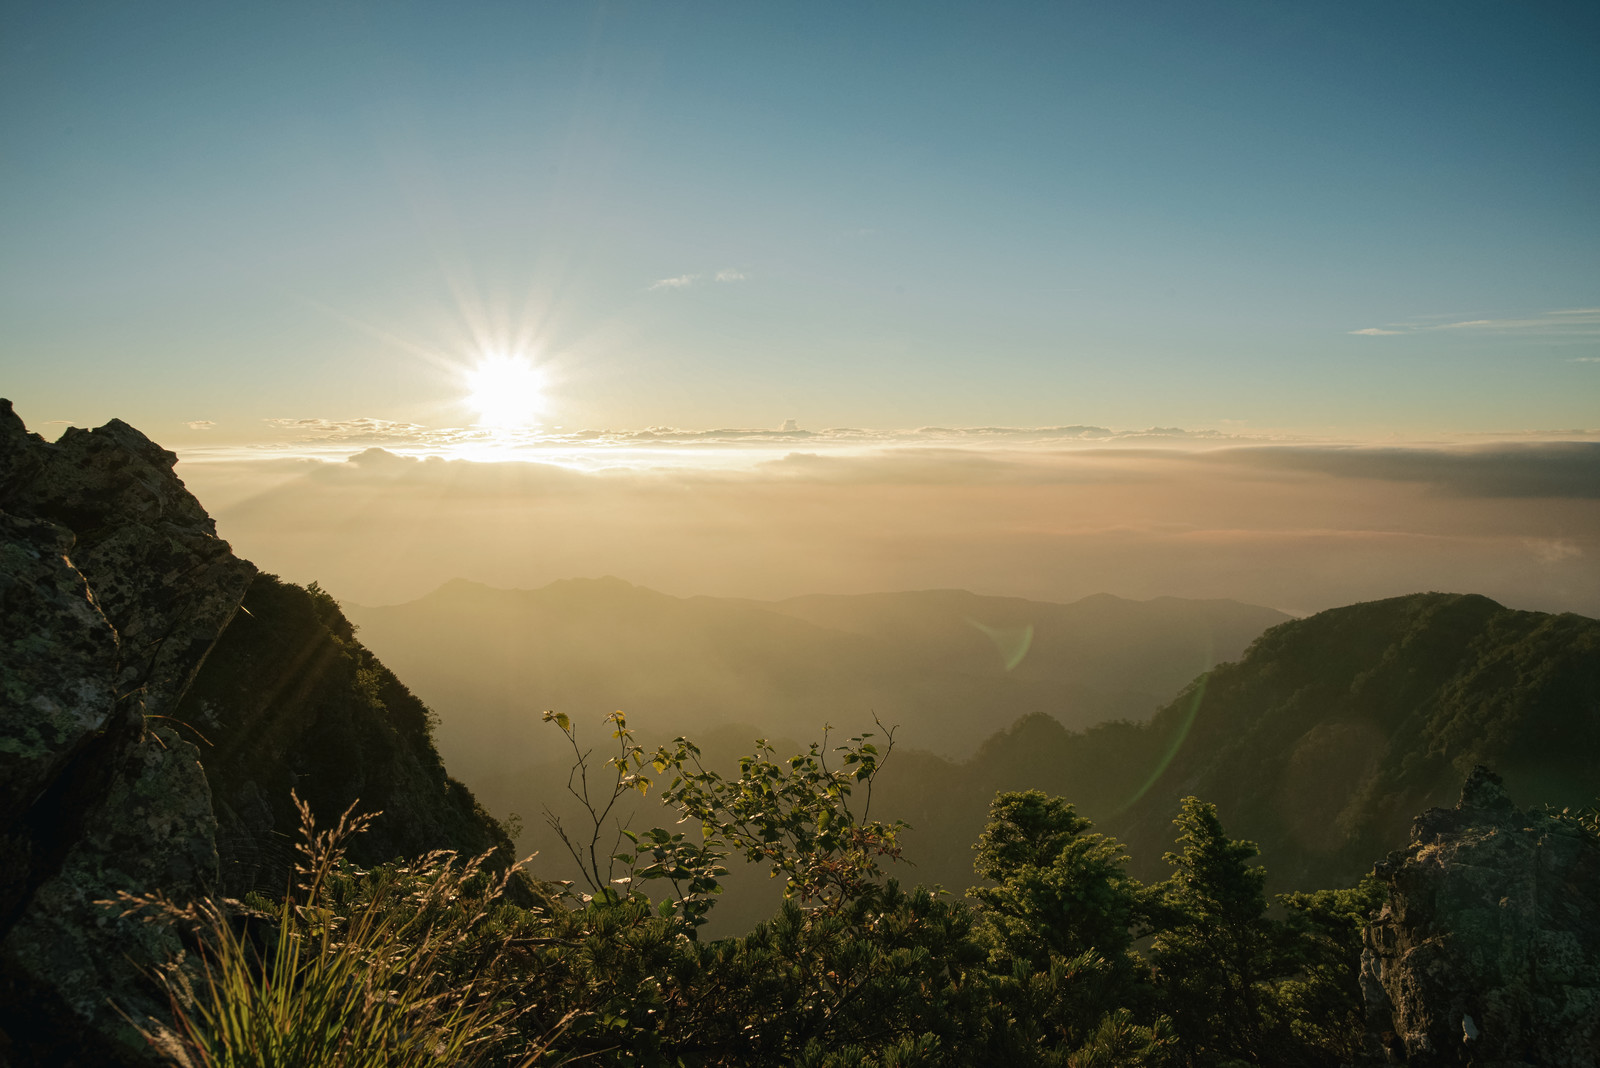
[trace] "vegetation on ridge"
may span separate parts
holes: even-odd
[[[549,898],[526,908],[496,897],[483,872],[438,858],[359,871],[325,848],[309,892],[275,907],[279,932],[262,951],[231,935],[220,914],[200,931],[208,962],[239,956],[227,983],[202,983],[197,1008],[179,1013],[191,1049],[209,1048],[257,996],[319,1000],[319,956],[287,956],[286,931],[310,945],[354,946],[342,991],[392,1026],[409,1011],[422,1020],[406,1055],[370,1063],[560,1063],[573,1059],[618,1066],[789,1064],[817,1068],[1006,1064],[1088,1068],[1093,1065],[1335,1064],[1349,1054],[1357,1033],[1356,962],[1361,924],[1374,902],[1372,886],[1282,898],[1283,919],[1271,915],[1253,844],[1228,839],[1213,807],[1191,797],[1183,805],[1169,879],[1148,886],[1128,876],[1121,844],[1095,833],[1071,805],[1036,791],[998,795],[978,845],[976,871],[989,882],[966,900],[885,877],[897,828],[868,820],[849,799],[871,787],[885,756],[866,736],[778,761],[762,747],[730,778],[701,768],[687,739],[649,754],[633,744],[624,719],[611,718],[618,755],[601,764],[575,743],[575,775],[594,784],[598,801],[672,777],[664,792],[692,827],[688,836],[657,830],[623,837],[631,846],[594,861],[590,893],[548,887]],[[695,930],[715,900],[716,868],[732,852],[766,865],[786,881],[786,900],[776,915],[741,937],[702,942]],[[447,1046],[429,1025],[457,1019],[467,1041]],[[305,1025],[332,1034],[318,1002],[299,1015]],[[681,883],[660,903],[641,887]],[[203,1063],[282,1064],[285,1060],[247,1057]],[[380,934],[381,948],[362,942],[363,931]],[[571,722],[556,723],[576,743]],[[602,841],[611,828],[589,828]]]
[[[1204,675],[1147,727],[1113,723],[1075,734],[1044,718],[1020,721],[959,770],[932,758],[862,735],[837,748],[824,741],[786,759],[764,742],[732,771],[708,764],[689,740],[647,749],[619,712],[608,718],[611,758],[597,761],[565,714],[547,713],[570,747],[581,818],[557,826],[583,873],[583,888],[548,884],[514,902],[466,894],[423,922],[369,922],[412,948],[394,959],[429,960],[427,976],[362,978],[400,1003],[478,1005],[488,1015],[482,1041],[451,1053],[449,1063],[587,1060],[609,1065],[1113,1065],[1338,1064],[1350,1057],[1359,1033],[1361,1001],[1356,971],[1361,929],[1379,898],[1374,883],[1273,896],[1253,843],[1229,838],[1215,805],[1174,794],[1173,782],[1190,784],[1269,837],[1273,856],[1297,857],[1288,885],[1316,887],[1307,874],[1343,870],[1397,811],[1417,812],[1490,743],[1509,759],[1539,751],[1554,730],[1583,741],[1593,729],[1596,623],[1576,617],[1511,612],[1482,598],[1423,595],[1328,612],[1269,631],[1244,659]],[[981,884],[962,899],[931,887],[904,888],[889,875],[906,844],[931,831],[948,838],[970,827]],[[787,888],[776,914],[733,937],[708,938],[734,856],[767,867]],[[1333,822],[1330,852],[1292,852],[1303,811],[1282,802],[1279,778],[1237,775],[1239,767],[1328,770]],[[393,695],[326,595],[284,588],[302,596],[341,654],[328,661],[380,709]],[[614,821],[644,791],[660,794],[682,818],[678,826],[638,831]],[[344,865],[332,882],[355,887],[407,886],[426,866],[385,864],[363,870]],[[1577,797],[1593,770],[1557,759],[1522,762]],[[404,899],[367,890],[341,900],[351,930],[374,901],[387,917]],[[427,955],[436,930],[478,950]],[[1036,783],[1088,800],[1080,808],[1046,792],[1011,787]],[[882,810],[918,825],[870,819],[868,791]],[[919,877],[959,886],[946,866]]]

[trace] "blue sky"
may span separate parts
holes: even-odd
[[[550,372],[549,422],[567,427],[725,426],[1148,425],[1362,437],[1595,427],[1600,386],[1600,9],[1591,4],[421,4],[141,5],[7,4],[0,27],[0,360],[5,389],[31,423],[127,418],[170,443],[271,436],[268,419],[393,419],[440,427],[468,423],[459,374],[487,349],[524,351]]]

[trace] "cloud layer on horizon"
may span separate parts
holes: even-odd
[[[802,593],[952,587],[1059,601],[1104,591],[1127,596],[1231,597],[1297,612],[1426,589],[1484,593],[1514,606],[1600,614],[1600,442],[1538,442],[1426,448],[1296,446],[1130,447],[1123,441],[1059,448],[1003,437],[976,447],[936,443],[829,452],[789,438],[770,458],[747,467],[637,466],[588,471],[550,462],[483,463],[368,448],[334,464],[291,457],[180,466],[180,473],[217,515],[222,535],[263,567],[365,604],[408,600],[456,576],[502,586],[530,587],[567,577],[613,574],[671,593],[777,597]]]

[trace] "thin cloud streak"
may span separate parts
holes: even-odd
[[[650,290],[671,290],[687,288],[696,285],[706,276],[700,273],[688,273],[678,276],[660,279],[646,287]],[[709,276],[715,283],[731,283],[745,280],[747,276],[744,271],[734,268],[724,268],[716,271]]]
[[[1549,311],[1537,316],[1518,318],[1485,318],[1433,323],[1427,320],[1442,318],[1438,316],[1420,316],[1410,322],[1388,324],[1391,328],[1371,327],[1348,331],[1353,336],[1392,336],[1449,331],[1546,334],[1553,336],[1600,336],[1600,307]]]

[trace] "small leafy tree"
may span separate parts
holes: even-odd
[[[786,877],[785,896],[833,910],[863,892],[881,876],[880,861],[900,859],[899,833],[906,824],[869,820],[873,784],[893,748],[893,729],[885,730],[888,744],[881,753],[868,732],[851,738],[848,745],[835,747],[839,767],[829,767],[826,727],[822,744],[812,743],[807,753],[776,761],[774,747],[764,739],[756,742],[756,753],[741,759],[737,779],[729,779],[704,767],[698,747],[680,736],[669,749],[663,746],[652,760],[657,770],[677,773],[662,798],[680,811],[684,820],[698,821],[706,842],[768,866],[773,877]],[[852,806],[852,795],[859,786],[863,794],[859,814]]]
[[[645,795],[652,781],[643,771],[646,761],[643,748],[635,742],[623,711],[614,711],[605,717],[616,752],[601,763],[608,773],[592,766],[593,750],[581,747],[576,729],[568,714],[547,710],[542,713],[543,721],[557,724],[575,755],[565,788],[587,812],[589,828],[570,834],[560,818],[546,806],[544,818],[577,864],[581,879],[590,887],[590,897],[617,897],[616,863],[624,858],[613,853],[626,836],[626,828],[614,814],[619,802],[632,791]],[[609,785],[591,790],[590,771],[596,772],[598,779],[609,776]],[[602,846],[602,841],[609,837],[609,845]],[[620,885],[628,885],[625,877]]]
[[[833,749],[838,766],[830,766],[827,733],[805,753],[779,761],[770,742],[756,740],[756,753],[741,759],[737,778],[728,778],[704,765],[700,748],[683,736],[647,757],[620,710],[605,717],[617,748],[591,786],[593,750],[582,747],[569,716],[548,710],[542,716],[562,730],[575,756],[566,787],[588,813],[588,830],[571,832],[547,809],[546,818],[576,862],[594,900],[616,902],[643,890],[643,883],[660,882],[672,893],[657,909],[683,921],[690,931],[705,922],[727,872],[722,862],[733,853],[769,866],[772,875],[786,877],[785,896],[833,910],[876,883],[881,875],[880,861],[900,857],[898,834],[906,825],[869,820],[873,783],[893,748],[893,729],[884,730],[888,743],[881,752],[867,732]],[[660,797],[686,821],[698,824],[701,841],[661,828],[634,833],[614,815],[619,801],[631,791],[647,794],[654,782],[653,776],[674,775]],[[862,794],[858,813],[851,800],[858,787]]]

